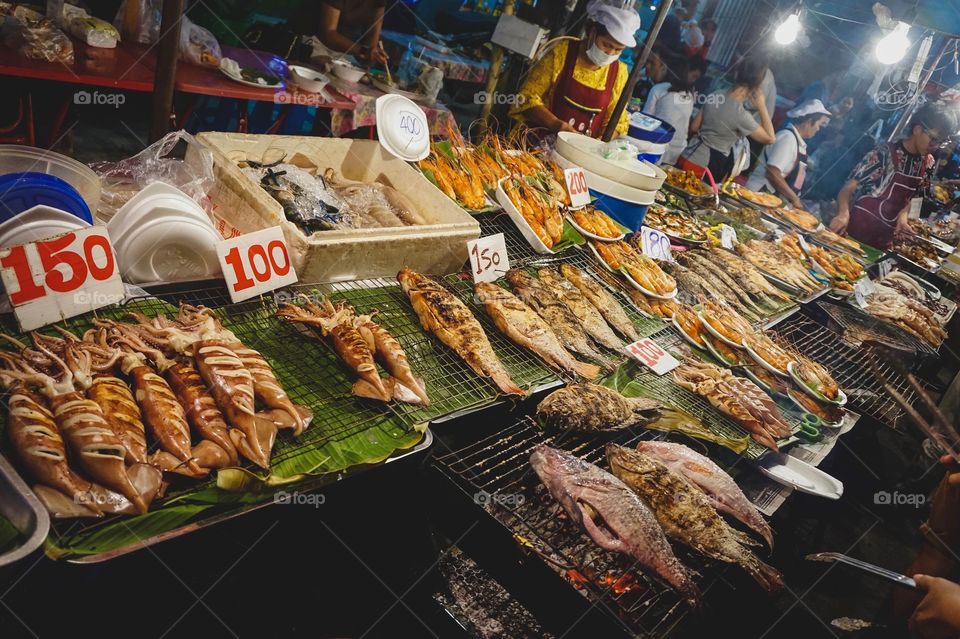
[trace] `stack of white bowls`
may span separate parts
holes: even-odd
[[[216,243],[221,239],[205,211],[191,197],[174,187],[161,182],[155,182],[142,190],[125,204],[108,223],[107,228],[118,259],[121,275],[124,280],[133,283],[169,282],[207,278],[217,276],[220,270],[216,254]]]
[[[42,205],[37,205],[15,216],[0,224],[0,248],[4,248],[37,241],[56,235],[85,228],[90,226],[87,222],[68,212],[53,207]]]

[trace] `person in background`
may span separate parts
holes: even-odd
[[[915,581],[924,595],[909,621],[911,635],[920,639],[954,639],[960,635],[960,585],[947,579],[918,574],[913,576]]]
[[[634,89],[633,97],[645,101],[651,88],[665,79],[668,69],[667,65],[665,61],[668,56],[667,52],[659,46],[654,46],[649,55],[641,76]]]
[[[701,73],[700,65],[690,59],[680,59],[671,67],[670,74],[673,80],[657,84],[651,89],[643,108],[643,112],[658,118],[674,127],[675,133],[662,157],[662,164],[674,164],[687,144],[695,100],[695,93],[693,88]]]
[[[839,136],[842,130],[847,116],[853,108],[855,104],[853,96],[847,96],[829,107],[831,114],[831,120],[828,126],[824,126],[819,133],[807,141],[808,151],[809,155],[813,155],[820,146],[824,143]]]
[[[716,182],[725,181],[732,173],[735,159],[732,150],[739,140],[745,137],[768,145],[775,141],[775,134],[762,92],[763,79],[767,70],[766,63],[758,57],[747,57],[735,69],[732,87],[727,91],[714,93],[703,100],[704,106],[694,120],[692,128],[699,132],[682,153],[677,163],[680,168],[691,170],[700,176],[704,176],[704,169],[708,169]],[[746,102],[751,99],[757,105],[759,119],[747,111]]]
[[[380,45],[380,37],[387,0],[322,0],[318,3],[319,15],[317,35],[322,44],[333,51],[346,53],[354,56],[367,65],[387,65],[388,59]]]
[[[695,20],[688,20],[682,24],[682,34],[681,38],[684,46],[684,52],[686,56],[693,57],[703,47],[704,41],[704,35],[698,24]]]
[[[907,137],[895,142],[883,142],[866,155],[854,169],[850,177],[837,196],[838,212],[830,224],[830,230],[840,234],[847,234],[875,248],[886,249],[899,237],[908,237],[913,234],[908,222],[910,203],[922,190],[934,163],[933,154],[957,128],[956,116],[944,105],[930,102],[919,108],[910,121]]]
[[[624,48],[636,46],[635,33],[640,28],[640,17],[636,11],[608,5],[599,0],[593,0],[587,8],[588,23],[585,38],[578,41],[561,41],[535,64],[520,89],[517,104],[510,110],[510,116],[528,126],[554,133],[565,131],[579,132],[594,137],[600,137],[626,83],[628,74],[626,66],[618,59]],[[618,135],[625,135],[629,127],[625,109],[617,123],[616,131]]]
[[[715,20],[708,18],[699,23],[704,39],[703,44],[698,51],[691,53],[694,56],[706,61],[709,51],[717,32],[717,24]]]
[[[677,52],[682,51],[682,23],[690,17],[687,10],[680,4],[665,16],[656,40],[656,45],[666,50],[673,52]]]
[[[764,191],[776,194],[796,208],[803,208],[800,195],[806,175],[807,149],[806,141],[814,136],[829,120],[831,114],[821,102],[815,99],[801,104],[788,113],[789,123],[777,133],[774,143],[763,150],[760,161],[747,183],[747,188],[754,191]]]

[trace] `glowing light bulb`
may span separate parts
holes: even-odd
[[[877,58],[882,64],[889,65],[899,62],[906,54],[911,45],[907,35],[911,25],[904,22],[899,22],[892,32],[883,37],[877,44],[875,52]]]
[[[774,35],[776,42],[782,45],[788,45],[794,42],[798,37],[801,27],[799,16],[797,13],[789,15],[784,22],[777,27]]]

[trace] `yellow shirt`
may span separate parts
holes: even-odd
[[[519,121],[523,121],[521,115],[524,110],[536,106],[545,106],[549,109],[552,103],[554,88],[563,69],[565,57],[570,44],[576,45],[577,41],[565,40],[558,43],[533,66],[519,90],[520,97],[510,111],[510,116]],[[578,57],[572,76],[577,82],[596,89],[602,89],[606,86],[608,67],[596,69],[586,69]],[[618,65],[617,75],[613,88],[610,104],[600,131],[604,129],[611,113],[623,90],[628,78],[627,66],[618,60],[614,63]],[[616,127],[616,135],[625,135],[628,130],[628,120],[625,108]]]

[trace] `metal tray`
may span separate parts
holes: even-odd
[[[26,557],[43,545],[50,529],[50,519],[48,513],[31,490],[4,456],[0,454],[0,514],[5,518],[20,532],[21,542],[6,553],[0,554],[0,567],[14,563]]]

